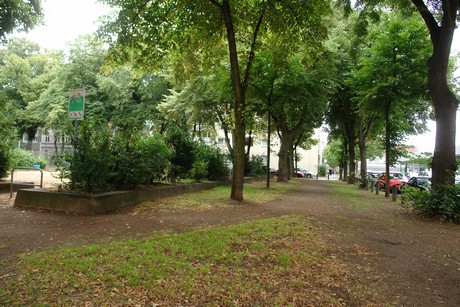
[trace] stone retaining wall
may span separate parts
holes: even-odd
[[[31,185],[35,184],[32,182],[14,182],[13,185],[13,192],[15,192],[20,189],[26,189],[31,188]],[[0,193],[10,193],[10,182],[0,182]]]
[[[224,182],[217,182],[189,184],[165,185],[150,187],[128,191],[122,191],[108,192],[96,194],[85,194],[70,192],[54,192],[39,188],[18,190],[14,204],[14,207],[23,208],[43,209],[61,212],[68,212],[87,215],[94,215],[114,211],[120,208],[137,204],[145,201],[149,201],[166,197],[175,196],[180,194],[194,192],[209,189],[221,185],[230,184],[226,181]]]

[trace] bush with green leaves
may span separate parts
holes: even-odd
[[[111,152],[111,130],[106,126],[100,125],[87,121],[80,125],[77,138],[72,141],[75,148],[75,152],[67,156],[65,160],[70,163],[70,188],[75,189],[82,190],[90,193],[111,188],[112,178],[116,175],[113,173],[115,166],[115,160]]]
[[[173,150],[173,154],[171,160],[172,166],[171,164],[170,174],[172,179],[175,180],[179,178],[185,178],[189,176],[189,173],[192,168],[195,161],[195,145],[192,139],[187,131],[176,129],[172,129],[169,133],[167,137],[167,142],[172,146]]]
[[[111,189],[130,189],[163,177],[168,171],[170,167],[171,150],[161,136],[142,138],[138,131],[122,131],[113,136],[113,132],[107,125],[88,122],[80,124],[78,136],[73,142],[75,146],[75,151],[55,158],[61,180],[70,179],[70,183],[65,188],[81,190],[89,193]]]
[[[190,172],[190,177],[193,179],[198,181],[207,179],[208,175],[208,163],[204,161],[195,161]]]
[[[226,155],[222,153],[220,149],[211,147],[205,144],[200,143],[196,143],[194,149],[195,161],[193,165],[191,175],[192,179],[200,180],[207,178],[208,180],[215,181],[222,180],[227,178],[229,174],[229,169],[226,163]],[[204,170],[204,165],[206,165],[206,174],[205,178],[201,178],[199,179],[195,178],[199,173],[201,176],[205,173]],[[202,172],[198,172],[199,169],[202,169]]]
[[[164,178],[168,174],[171,167],[171,163],[170,160],[172,156],[172,149],[166,143],[163,137],[159,135],[153,135],[147,138],[141,138],[137,143],[136,148],[142,162],[142,173],[145,181],[149,183],[153,181],[158,181]]]
[[[318,175],[323,177],[326,176],[327,170],[327,169],[326,165],[323,164],[319,166]]]
[[[417,214],[428,217],[436,218],[445,221],[452,221],[456,223],[460,223],[460,185],[453,185],[444,187],[435,191],[432,190],[429,192],[410,187],[405,187],[402,192],[402,201],[401,203],[403,207],[410,209]]]
[[[255,177],[256,176],[261,176],[266,174],[266,165],[262,156],[258,155],[253,155],[250,160],[246,155],[245,160],[245,176]]]
[[[10,160],[10,169],[14,168],[15,167],[34,167],[34,165],[39,165],[41,169],[45,168],[47,164],[47,160],[41,157],[35,155],[33,152],[20,149],[14,149],[11,151]]]
[[[6,176],[8,173],[10,162],[10,151],[8,147],[3,145],[4,144],[0,144],[0,179],[6,177]]]

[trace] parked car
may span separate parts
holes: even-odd
[[[420,190],[427,191],[430,189],[431,189],[431,182],[429,177],[425,176],[414,176],[407,181],[409,182],[404,183],[404,186],[407,186],[416,188]]]
[[[296,175],[296,177],[302,177],[309,178],[313,178],[313,173],[312,173],[307,170],[300,168],[294,168],[294,172]]]
[[[382,172],[371,171],[367,171],[367,177],[370,179],[374,179],[376,180],[381,173]]]
[[[306,170],[299,168],[294,168],[294,177],[303,178],[312,178],[313,176],[314,175],[310,172]],[[276,170],[275,175],[278,176],[279,170]]]
[[[390,191],[391,191],[393,186],[396,186],[398,194],[399,192],[400,194],[400,190],[404,182],[408,182],[408,180],[406,176],[402,173],[398,172],[389,172],[389,179]],[[386,181],[386,172],[384,172],[379,175],[378,179],[379,183],[379,189],[385,189]]]

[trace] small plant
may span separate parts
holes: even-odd
[[[205,162],[207,166],[206,173],[206,178],[213,181],[221,180],[227,178],[229,173],[229,169],[225,162],[225,155],[217,148],[213,148],[204,144],[196,143],[194,151],[195,152],[196,162],[194,163],[194,167],[197,162]]]
[[[319,166],[318,173],[319,176],[324,177],[326,176],[326,169],[327,171],[326,165],[323,164]]]
[[[10,168],[17,167],[34,167],[34,165],[39,165],[41,169],[45,168],[48,162],[44,159],[44,158],[36,156],[33,152],[20,149],[14,149],[11,151],[10,160]]]
[[[245,159],[246,159],[245,164],[245,176],[261,176],[265,174],[266,174],[266,166],[261,155],[253,155],[249,160],[247,156]]]
[[[79,133],[78,139],[74,140],[75,152],[72,156],[65,159],[69,162],[71,186],[72,189],[79,189],[91,193],[97,190],[103,190],[109,187],[110,178],[113,174],[114,164],[114,159],[110,152],[111,139],[110,136],[110,130],[102,125],[95,126],[89,122],[82,124]]]
[[[167,141],[172,147],[175,153],[172,155],[171,162],[172,164],[170,172],[171,176],[174,180],[181,177],[186,178],[192,167],[195,161],[194,144],[188,132],[176,129],[171,131],[167,137]]]
[[[194,163],[191,170],[191,178],[198,181],[205,179],[208,177],[208,163],[203,161],[198,161]]]
[[[408,187],[404,188],[403,195],[402,206],[412,210],[417,214],[424,216],[437,218],[446,221],[452,221],[460,224],[460,185],[456,185],[454,186],[447,186],[439,190],[428,192]]]
[[[7,173],[8,173],[10,157],[10,152],[7,146],[0,144],[0,178],[2,178],[6,177]]]

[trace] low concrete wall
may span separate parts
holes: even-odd
[[[89,215],[99,214],[114,211],[120,208],[137,204],[143,202],[177,195],[187,193],[210,189],[217,186],[229,184],[229,182],[214,182],[210,183],[183,184],[171,185],[164,185],[128,191],[122,191],[108,192],[96,194],[84,194],[69,192],[53,192],[38,188],[30,189],[18,190],[13,207],[24,208],[42,209],[63,212],[68,212]]]
[[[13,191],[15,192],[20,189],[28,189],[35,183],[31,182],[14,182],[13,185]],[[10,193],[10,182],[0,182],[0,193]]]

